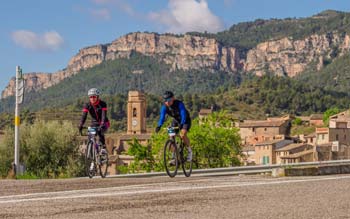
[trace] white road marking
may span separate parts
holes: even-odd
[[[175,182],[163,183],[159,183],[165,187],[161,188],[153,188],[142,185],[138,185],[118,187],[102,188],[98,189],[78,190],[66,191],[58,192],[36,193],[21,195],[8,196],[4,196],[0,197],[0,204],[25,202],[44,201],[51,200],[74,199],[78,198],[99,197],[119,196],[126,195],[131,195],[151,193],[164,193],[191,190],[214,189],[222,188],[239,187],[251,186],[268,185],[285,184],[290,183],[313,182],[320,181],[333,180],[350,179],[350,176],[338,176],[334,177],[328,177],[305,179],[296,179],[286,180],[268,181],[246,182],[233,182],[226,181],[223,185],[186,185],[184,186]],[[50,196],[48,197],[37,197],[29,198],[32,196]],[[159,186],[159,184],[148,184],[151,186]],[[193,181],[184,181],[187,183],[191,183]],[[131,190],[129,189],[143,189],[141,190]],[[120,191],[122,190],[128,190],[126,191]]]

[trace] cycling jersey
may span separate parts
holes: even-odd
[[[91,126],[95,127],[102,126],[107,126],[104,128],[108,128],[109,126],[109,121],[106,115],[107,109],[107,105],[104,101],[100,100],[98,100],[95,104],[89,103],[84,104],[83,108],[83,112],[80,123],[82,126],[85,122],[87,117],[88,112],[92,117]]]
[[[191,121],[189,113],[185,107],[182,101],[178,100],[174,100],[173,104],[171,106],[167,107],[167,106],[163,104],[161,109],[160,112],[160,118],[158,124],[159,127],[162,126],[165,121],[166,114],[174,118],[175,121],[182,126],[185,125],[187,125],[189,130],[189,127],[191,123]]]

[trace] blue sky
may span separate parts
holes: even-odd
[[[350,12],[350,2],[346,0],[73,0],[2,0],[0,8],[0,91],[2,91],[14,75],[16,65],[20,65],[24,73],[33,72],[55,72],[66,67],[70,58],[78,53],[79,49],[92,45],[108,43],[125,34],[138,31],[183,33],[189,31],[204,31],[215,32],[224,30],[237,23],[247,21],[252,21],[258,18],[267,19],[271,18],[308,17],[327,9],[337,10]]]

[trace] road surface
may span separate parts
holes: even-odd
[[[290,177],[274,178],[266,176],[195,176],[188,178],[181,176],[173,178],[165,177],[139,178],[108,178],[104,179],[98,178],[90,179],[86,178],[51,180],[0,180],[0,218],[93,218],[158,218],[199,218],[288,218],[350,218],[350,175],[328,175],[330,176],[306,177]]]

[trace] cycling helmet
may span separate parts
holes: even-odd
[[[88,92],[88,96],[90,97],[91,96],[99,96],[101,93],[99,89],[95,88],[91,88]]]
[[[173,97],[174,96],[173,92],[169,91],[165,91],[163,95],[163,99],[168,99]]]

